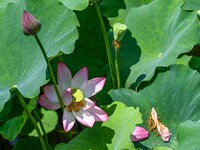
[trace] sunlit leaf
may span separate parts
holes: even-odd
[[[129,14],[127,18],[126,23],[131,32],[133,37],[136,38],[138,44],[141,49],[141,54],[140,61],[136,64],[131,67],[131,72],[127,80],[126,85],[128,87],[137,80],[139,76],[143,76],[144,80],[149,80],[153,75],[157,66],[167,66],[176,62],[177,57],[182,53],[190,51],[195,44],[197,44],[199,37],[199,28],[196,13],[194,12],[186,12],[181,9],[182,2],[178,0],[172,1],[155,0],[147,6],[143,6],[138,8],[133,8],[129,10]]]
[[[179,147],[180,150],[196,149],[200,149],[200,142],[199,144],[200,138],[200,121],[196,122],[191,121],[187,121],[185,122],[180,124],[177,129],[177,139],[180,146]]]
[[[185,4],[184,2],[183,9],[188,10],[200,10],[200,1],[198,0],[184,0]]]
[[[15,87],[21,92],[24,97],[30,98],[35,97],[39,94],[40,86],[45,84],[48,80],[46,73],[47,67],[42,54],[34,38],[23,35],[21,22],[23,10],[25,7],[25,2],[20,0],[16,0],[15,2],[11,2],[5,5],[4,2],[0,2],[0,6],[3,3],[4,7],[0,11],[0,20],[1,24],[0,29],[1,34],[0,39],[1,39],[0,52],[0,73],[0,111],[4,108],[4,104],[11,98],[9,90],[14,87]],[[47,52],[49,57],[55,55],[60,51],[61,51],[67,54],[71,53],[73,51],[75,42],[78,37],[77,25],[79,24],[74,12],[61,5],[55,0],[43,0],[35,2],[27,0],[27,10],[35,16],[41,22],[42,26],[41,30],[38,35],[43,45]]]
[[[112,27],[113,25],[113,24],[118,22],[123,23],[127,22],[126,21],[126,19],[129,13],[129,9],[135,7],[140,7],[141,5],[145,5],[151,2],[152,0],[120,0],[116,3],[116,0],[103,0],[100,4],[103,15],[107,17]],[[112,6],[115,5],[115,7]]]
[[[78,11],[85,9],[89,4],[89,0],[58,0],[68,8],[72,10],[80,10]]]

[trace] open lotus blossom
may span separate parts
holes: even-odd
[[[157,113],[154,107],[153,107],[151,111],[151,115],[149,117],[148,122],[148,126],[150,130],[155,132],[159,135],[160,135],[163,141],[165,142],[169,142],[171,134],[169,130],[166,126],[161,123],[159,117],[158,118]]]
[[[138,126],[136,126],[134,131],[132,132],[131,136],[131,140],[134,142],[136,142],[147,139],[149,136],[149,132],[143,128]]]
[[[58,66],[57,78],[58,82],[58,87],[62,97],[65,106],[63,114],[63,125],[65,132],[70,131],[73,126],[75,122],[75,119],[85,126],[92,127],[95,121],[97,122],[106,121],[108,120],[108,116],[103,110],[96,106],[94,102],[88,98],[93,96],[103,89],[103,87],[106,79],[102,77],[100,78],[94,78],[90,80],[88,80],[88,72],[86,67],[82,68],[72,79],[72,77],[71,73],[67,66],[63,63],[59,63]],[[40,96],[39,101],[40,105],[48,109],[55,110],[60,108],[60,104],[53,85],[49,85],[51,86],[45,86],[44,90],[44,94]]]

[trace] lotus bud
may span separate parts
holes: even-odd
[[[131,135],[131,139],[133,142],[137,142],[145,139],[149,137],[149,132],[143,128],[138,126],[136,126],[134,131],[133,131]]]
[[[41,25],[40,23],[35,17],[25,10],[24,9],[22,20],[22,25],[23,33],[28,36],[33,35],[35,35],[40,31]]]
[[[114,40],[117,42],[121,42],[126,32],[127,28],[128,27],[124,24],[119,23],[115,23],[113,26],[113,28]]]

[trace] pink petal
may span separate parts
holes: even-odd
[[[89,99],[88,98],[84,98],[85,106],[81,109],[86,110],[88,110],[96,105],[95,104],[95,103]]]
[[[138,126],[136,126],[135,129],[131,135],[131,139],[133,142],[137,142],[145,139],[149,137],[149,132],[143,128]]]
[[[72,93],[70,88],[66,90],[65,90],[62,95],[62,99],[63,99],[65,105],[68,106],[72,101]]]
[[[103,77],[101,78],[96,78],[89,80],[86,86],[84,86],[81,88],[83,92],[84,96],[85,97],[87,98],[92,96],[96,94],[100,91],[101,91],[103,87],[106,80],[107,79]]]
[[[68,108],[65,108],[63,114],[62,121],[63,119],[63,127],[65,132],[68,132],[70,129],[71,131],[71,129],[74,125],[75,121],[75,117],[74,117],[73,113],[70,112],[66,109]]]
[[[88,80],[88,72],[86,67],[83,68],[73,77],[72,82],[72,88],[78,88],[78,90],[81,86],[86,84]]]
[[[52,110],[56,110],[61,107],[60,106],[59,102],[53,102],[49,100],[45,94],[41,95],[38,101],[40,105],[48,109]]]
[[[95,119],[92,114],[91,114],[87,111],[81,110],[77,112],[73,111],[73,113],[76,119],[82,124],[88,127],[92,127],[95,121]]]
[[[92,108],[88,111],[95,117],[95,121],[98,122],[103,122],[108,120],[108,116],[103,110],[96,106]]]
[[[70,87],[71,87],[71,83],[72,77],[70,70],[68,68],[64,63],[60,62],[61,63],[58,63],[57,73],[57,77],[58,83],[62,90],[64,90]]]
[[[158,120],[157,113],[154,107],[152,107],[151,114],[152,119],[155,121],[155,124]]]
[[[164,142],[169,142],[171,134],[168,128],[160,122],[157,122],[157,129],[159,134]]]
[[[48,85],[50,86],[45,86],[44,89],[44,93],[46,96],[50,101],[56,103],[54,102],[59,102],[58,99],[55,89],[53,85]]]

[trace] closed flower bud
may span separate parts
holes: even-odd
[[[31,35],[35,35],[40,31],[41,25],[39,21],[32,15],[28,12],[24,10],[22,20],[22,25],[23,33],[28,36]]]
[[[138,126],[136,126],[135,129],[131,135],[131,139],[133,142],[137,142],[145,139],[149,137],[149,132],[143,128]]]
[[[113,26],[113,28],[114,40],[118,42],[121,42],[126,32],[127,28],[128,27],[124,24],[119,23],[115,23]]]

